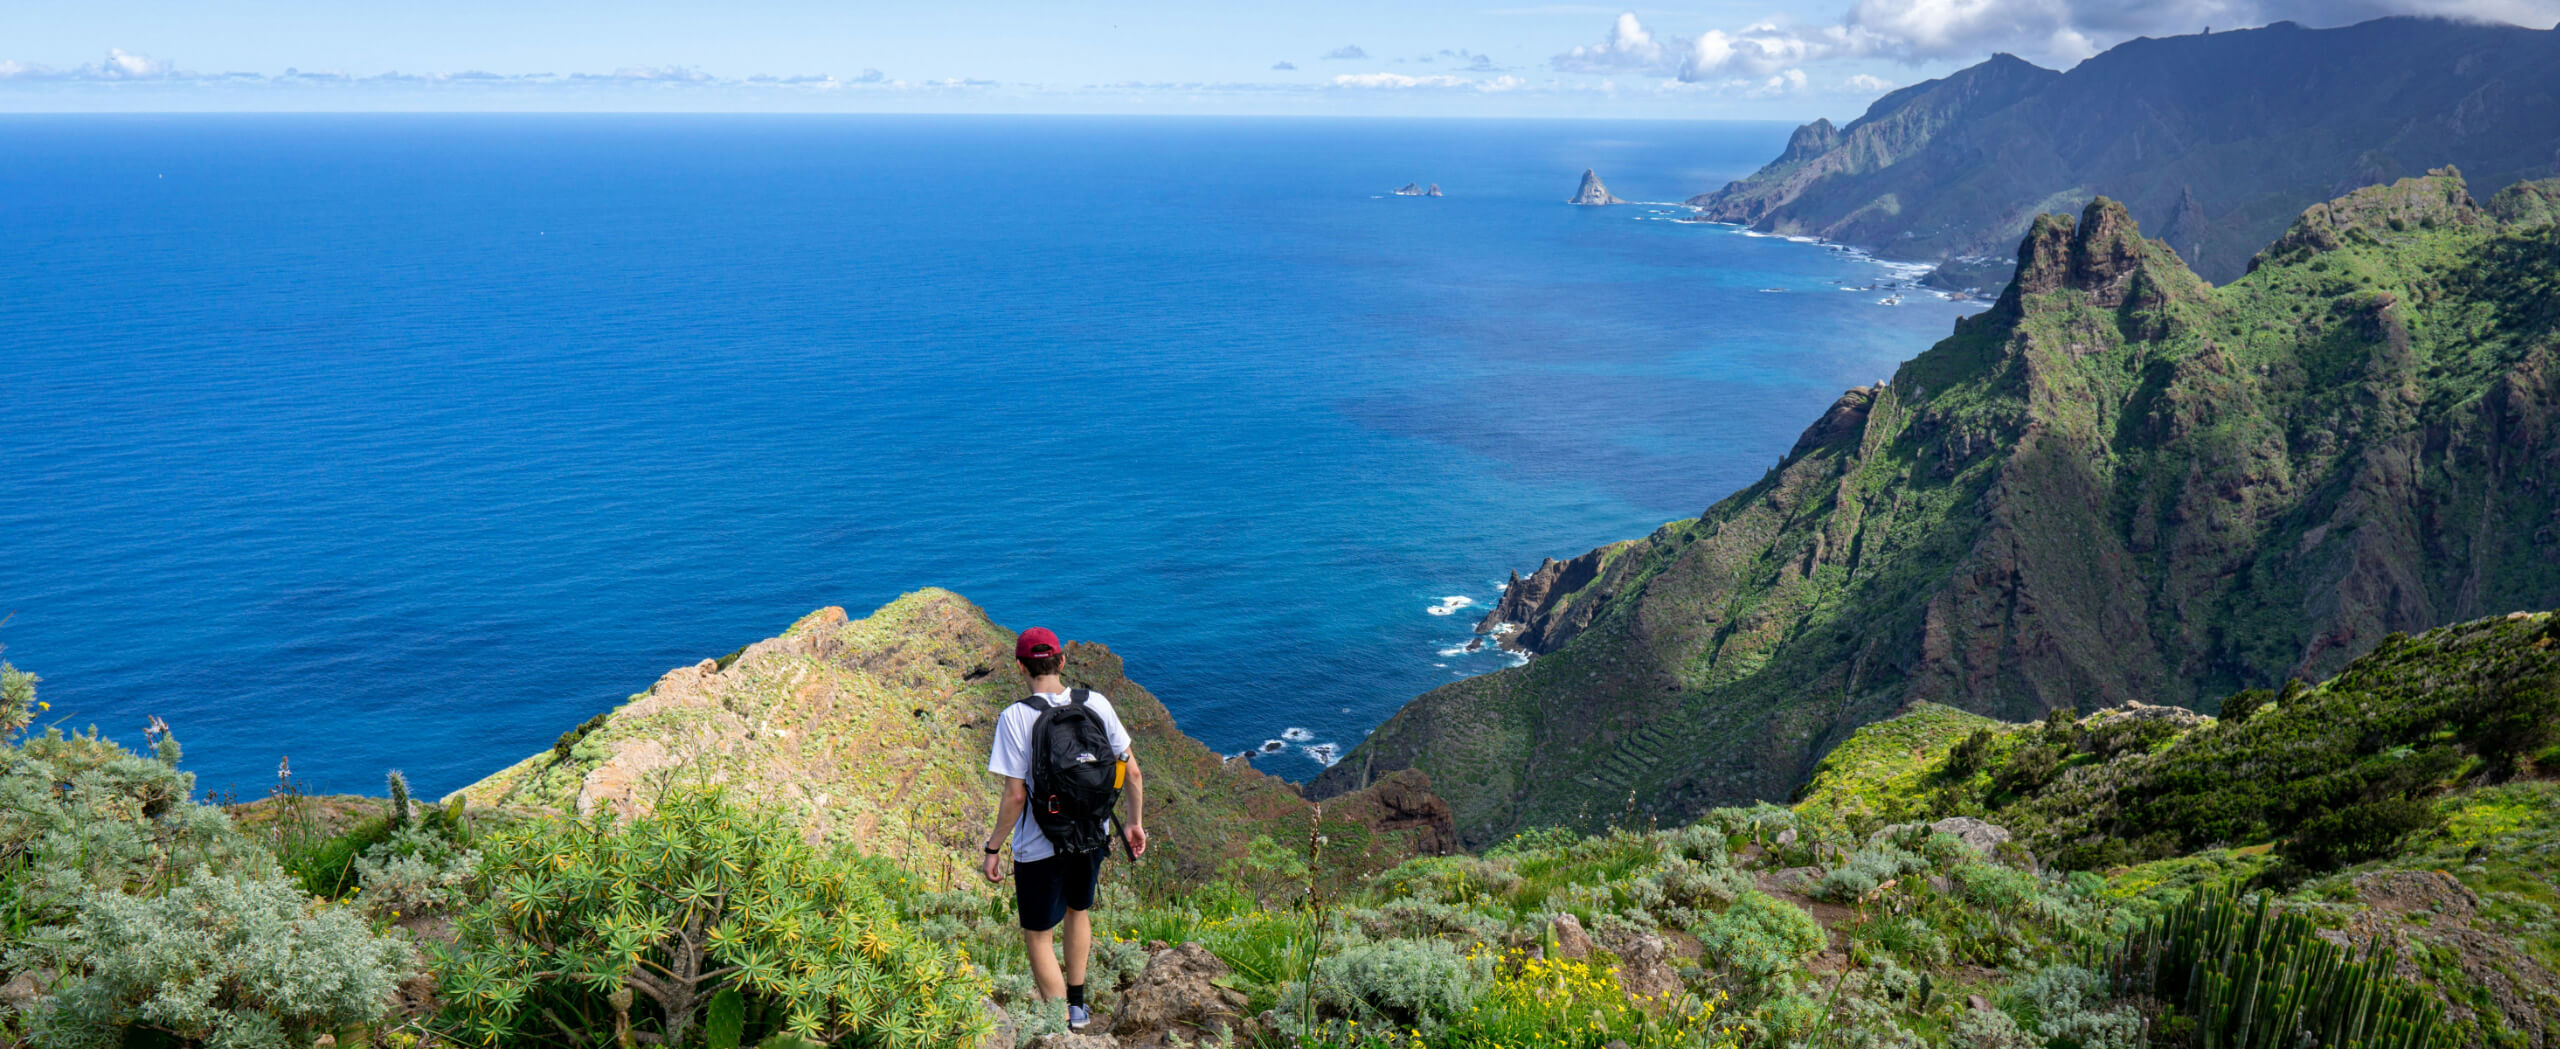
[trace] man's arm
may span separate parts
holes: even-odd
[[[1013,829],[1018,823],[1027,804],[1027,789],[1023,780],[1017,777],[1006,777],[1005,786],[1001,795],[996,823],[984,845],[983,873],[990,882],[1001,881],[1001,857],[998,853],[1009,839]]]
[[[1133,859],[1142,856],[1147,848],[1147,836],[1143,821],[1144,804],[1143,773],[1132,748],[1123,751],[1122,758],[1127,764],[1126,794],[1129,804],[1129,818],[1123,832],[1124,840]]]

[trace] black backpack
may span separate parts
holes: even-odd
[[[1110,849],[1110,836],[1105,824],[1113,815],[1125,772],[1100,715],[1087,705],[1089,690],[1071,689],[1067,704],[1053,706],[1037,694],[1020,701],[1040,713],[1031,730],[1032,753],[1027,784],[1030,816],[1060,854],[1087,854]]]

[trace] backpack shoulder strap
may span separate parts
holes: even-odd
[[[1079,688],[1072,688],[1069,693],[1070,704],[1080,707],[1087,705],[1091,695],[1089,689]]]
[[[1019,701],[1019,705],[1038,711],[1045,711],[1050,707],[1041,696],[1036,693],[1025,697]]]

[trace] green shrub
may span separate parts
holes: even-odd
[[[1854,852],[1846,862],[1828,872],[1813,894],[1819,898],[1845,903],[1862,899],[1885,883],[1908,875],[1926,872],[1933,866],[1928,858],[1883,841]]]
[[[275,875],[223,875],[204,870],[160,896],[140,897],[105,890],[88,895],[64,939],[38,945],[16,964],[32,962],[75,974],[66,989],[42,1002],[31,1024],[34,1043],[60,1049],[109,1049],[126,1043],[130,1031],[160,1031],[184,1042],[228,1049],[280,1049],[309,1046],[317,1035],[377,1020],[413,955],[401,941],[377,935],[352,911],[317,904],[293,883]]]
[[[0,935],[0,940],[17,941],[43,927],[68,921],[90,892],[150,892],[172,887],[194,869],[264,871],[272,868],[272,859],[238,831],[224,811],[192,801],[194,777],[175,768],[181,752],[176,740],[162,736],[152,757],[139,756],[93,734],[69,735],[51,729],[18,745],[0,744]]]
[[[2061,965],[2045,968],[2017,982],[2011,993],[2017,1007],[2046,1046],[2070,1046],[2076,1049],[2141,1049],[2146,1044],[2144,1018],[2131,1006],[2111,1004],[2107,981],[2101,974],[2075,966]]]
[[[353,863],[360,883],[357,898],[368,912],[379,917],[397,918],[447,910],[463,902],[463,890],[480,864],[480,855],[453,842],[450,838],[412,826],[395,832],[388,840],[369,849]]]
[[[1828,938],[1819,922],[1801,908],[1754,889],[1739,896],[1731,907],[1702,924],[1696,931],[1709,957],[1718,958],[1722,966],[1756,985],[1765,984],[1794,969],[1802,959],[1822,949]]]
[[[37,698],[36,687],[40,680],[37,676],[20,670],[5,661],[0,661],[0,743],[30,727],[43,708]]]
[[[1468,1012],[1487,989],[1493,976],[1491,958],[1461,955],[1450,943],[1437,940],[1393,940],[1352,946],[1316,962],[1307,995],[1283,994],[1279,1002],[1286,1029],[1302,1009],[1311,1006],[1319,1019],[1347,1019],[1399,1029],[1439,1030],[1449,1021]]]
[[[781,1032],[818,1041],[923,1047],[973,1040],[983,1033],[989,981],[970,967],[958,947],[925,941],[902,926],[871,865],[847,853],[814,848],[772,813],[735,808],[715,789],[677,790],[652,812],[620,826],[606,814],[569,826],[531,825],[487,835],[473,894],[484,901],[459,915],[456,942],[437,966],[449,1020],[467,1039],[527,1045],[589,1046],[603,1032],[630,1030],[673,1044],[684,1042],[714,995],[735,988],[747,1008],[749,1038]]]

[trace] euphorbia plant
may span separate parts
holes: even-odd
[[[590,1047],[605,1035],[623,1043],[682,1044],[716,996],[734,989],[745,1006],[746,1028],[832,1044],[923,1047],[974,1040],[987,1022],[980,1007],[989,987],[957,949],[923,940],[902,928],[869,863],[851,852],[811,846],[777,816],[734,805],[716,788],[679,789],[649,813],[624,823],[604,814],[572,824],[530,824],[488,837],[472,894],[480,900],[458,920],[458,940],[438,968],[449,1020],[470,1042]]]

